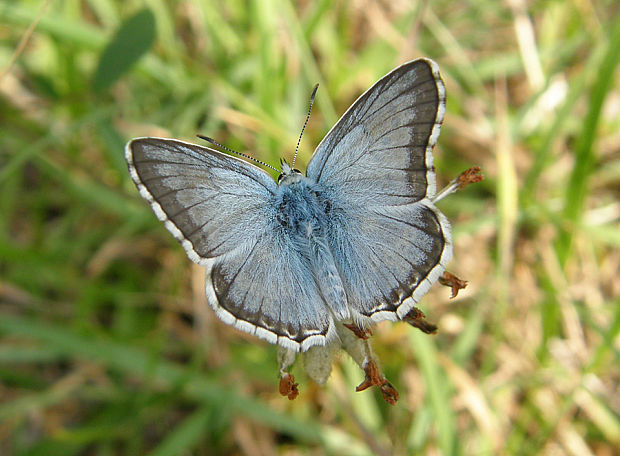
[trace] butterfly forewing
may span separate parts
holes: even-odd
[[[450,224],[429,200],[435,195],[435,180],[432,155],[432,149],[437,140],[445,108],[445,90],[435,63],[425,58],[404,64],[382,78],[353,104],[323,140],[308,165],[307,176],[320,184],[333,205],[328,238],[346,289],[348,304],[354,313],[375,320],[396,319],[405,315],[443,271],[451,256]]]
[[[273,342],[297,350],[316,344],[324,344],[332,326],[332,320],[322,302],[317,288],[308,269],[286,237],[279,236],[274,209],[273,198],[277,185],[267,173],[246,162],[210,149],[176,140],[157,138],[141,138],[131,141],[126,148],[126,157],[132,177],[143,197],[148,200],[157,216],[183,245],[190,258],[207,268],[206,292],[209,303],[224,322]]]
[[[365,199],[393,204],[406,204],[426,197],[433,198],[435,191],[435,179],[432,164],[432,148],[437,141],[445,107],[445,90],[435,63],[423,58],[402,65],[385,76],[361,96],[355,102],[330,131],[319,145],[308,166],[307,173],[309,177],[327,185],[336,182],[345,182],[356,200]]]

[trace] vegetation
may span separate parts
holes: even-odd
[[[620,446],[620,90],[617,65],[620,58],[620,18],[618,2],[507,1],[503,2],[274,1],[0,0],[0,455],[35,455],[380,454],[521,454],[612,455]],[[396,406],[386,404],[377,390],[354,392],[364,374],[343,354],[324,388],[317,387],[295,366],[301,394],[294,402],[278,395],[276,348],[221,324],[204,302],[202,269],[192,263],[139,196],[128,175],[123,155],[124,142],[135,136],[167,136],[195,141],[198,132],[274,165],[292,155],[313,85],[320,82],[316,105],[302,144],[299,166],[302,170],[320,139],[359,94],[397,64],[422,55],[437,60],[448,88],[447,114],[434,157],[440,186],[474,164],[481,167],[486,179],[439,203],[454,226],[455,256],[448,269],[470,283],[453,301],[448,289],[436,284],[420,305],[430,320],[438,323],[440,333],[430,337],[405,324],[379,323],[372,342],[387,376],[401,394]]]

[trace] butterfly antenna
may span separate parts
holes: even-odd
[[[199,134],[196,136],[226,151],[243,157],[262,165],[267,167],[279,173],[282,172],[281,171],[264,162],[246,154],[235,151],[219,143],[213,139],[209,137]]]
[[[300,134],[292,163],[291,168],[294,168],[294,166],[300,145],[301,139],[309,120],[314,100],[319,86],[318,82],[314,88],[311,95],[309,105],[308,113]]]

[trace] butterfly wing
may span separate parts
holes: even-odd
[[[157,138],[137,138],[126,145],[126,156],[131,176],[143,197],[148,201],[157,216],[184,247],[190,259],[207,269],[206,290],[207,300],[221,320],[240,329],[293,350],[306,349],[313,345],[326,343],[327,336],[331,337],[333,324],[314,283],[307,263],[278,232],[273,201],[276,184],[268,174],[253,165],[211,149],[176,140]]]
[[[402,65],[385,76],[356,100],[319,145],[308,166],[307,176],[320,184],[332,205],[328,239],[345,287],[349,306],[355,316],[370,318],[376,321],[403,318],[443,271],[452,254],[450,227],[446,219],[430,201],[436,193],[432,149],[437,140],[445,109],[445,89],[436,64],[432,60],[420,59]]]

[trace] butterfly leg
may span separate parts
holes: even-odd
[[[287,396],[289,400],[294,400],[299,394],[298,386],[293,375],[288,372],[289,367],[292,365],[296,357],[296,353],[292,350],[278,346],[278,362],[280,370],[280,377],[279,391],[282,396]]]
[[[402,320],[419,329],[427,334],[435,334],[437,331],[437,326],[427,321],[426,317],[422,311],[415,307],[413,307],[403,318]]]
[[[362,384],[358,385],[356,388],[357,392],[362,391],[371,386],[378,386],[385,401],[392,405],[393,405],[399,400],[399,394],[396,389],[392,386],[380,372],[375,363],[374,359],[369,358],[363,368],[366,376]]]
[[[365,379],[356,389],[357,392],[362,391],[372,386],[378,386],[385,401],[392,405],[396,403],[399,398],[399,394],[395,388],[389,383],[378,367],[378,363],[367,338],[360,338],[356,331],[350,329],[348,325],[342,325],[343,329],[339,331],[339,334],[343,347],[364,371],[365,375]]]
[[[483,177],[480,167],[475,166],[461,173],[457,178],[453,180],[432,199],[432,203],[436,203],[447,196],[459,190],[472,183],[476,183],[482,181]]]
[[[446,271],[444,271],[443,275],[438,279],[439,283],[443,285],[451,288],[451,298],[457,297],[459,290],[464,289],[467,285],[467,281],[460,279],[451,273]]]
[[[361,328],[357,326],[354,324],[343,324],[344,327],[350,330],[359,338],[364,340],[369,338],[373,334],[371,329],[370,327],[366,328]]]

